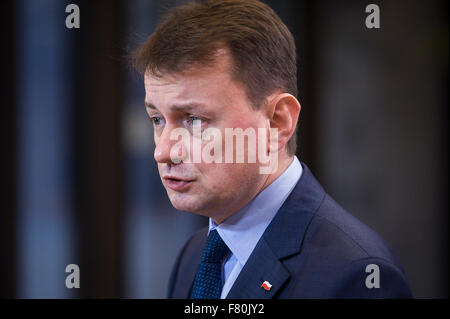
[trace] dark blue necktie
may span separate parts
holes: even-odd
[[[230,250],[215,229],[209,234],[205,248],[204,248],[201,260],[194,282],[191,294],[191,299],[219,299],[221,295],[222,287],[221,264],[224,257]]]

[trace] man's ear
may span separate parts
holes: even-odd
[[[267,111],[267,115],[270,123],[270,128],[276,128],[278,131],[278,151],[284,148],[292,135],[294,134],[301,108],[301,106],[297,99],[292,95],[288,93],[282,93],[280,94],[272,95],[269,99]]]

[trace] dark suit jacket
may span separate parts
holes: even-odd
[[[231,299],[238,298],[408,298],[412,296],[405,274],[388,244],[372,230],[363,224],[338,205],[322,188],[304,163],[302,177],[265,231],[231,289],[227,297]],[[207,227],[194,234],[183,247],[176,261],[169,284],[168,298],[188,298],[207,237]],[[365,271],[368,264],[376,264],[379,268],[379,288],[367,288],[366,277],[375,273]],[[265,281],[271,282],[272,288],[268,291],[260,286]]]

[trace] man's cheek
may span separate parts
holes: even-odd
[[[213,192],[217,189],[217,185],[221,180],[220,175],[217,174],[217,165],[209,164],[204,164],[200,166],[202,167],[197,167],[198,171],[202,173],[198,175],[196,180],[193,184],[196,191],[198,190],[203,192]]]

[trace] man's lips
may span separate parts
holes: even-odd
[[[181,191],[187,188],[194,180],[179,177],[173,176],[163,176],[164,184],[171,189],[178,191]]]

